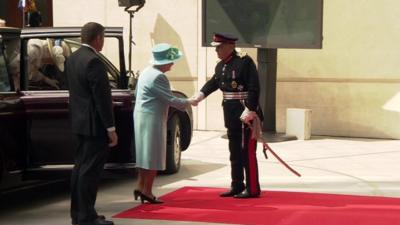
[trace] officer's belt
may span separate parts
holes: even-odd
[[[223,99],[226,100],[242,100],[247,99],[248,95],[248,92],[223,92]]]

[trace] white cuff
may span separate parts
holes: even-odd
[[[196,99],[199,101],[203,100],[205,96],[203,92],[202,93],[201,91],[197,94]]]
[[[116,129],[114,125],[113,127],[111,127],[107,128],[107,131],[110,132],[114,132]]]

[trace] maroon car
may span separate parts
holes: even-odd
[[[63,69],[59,64],[80,47],[80,27],[64,27],[62,28],[32,28],[28,29],[0,28],[0,189],[4,190],[28,183],[33,179],[52,179],[59,170],[72,167],[75,141],[70,131],[68,108],[68,86]],[[105,169],[130,168],[134,167],[133,116],[134,99],[131,80],[127,75],[125,63],[122,27],[107,27],[105,33],[105,43],[101,57],[107,67],[113,99],[119,143],[111,153]],[[190,108],[184,113],[171,107],[169,114],[167,138],[167,166],[166,173],[174,173],[179,170],[181,152],[187,149],[190,143],[192,135],[192,112]],[[31,44],[42,51],[33,53]],[[173,91],[178,96],[187,97],[182,93]]]

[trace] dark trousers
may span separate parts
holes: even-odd
[[[71,177],[71,218],[79,223],[90,222],[97,218],[97,213],[94,207],[95,205],[99,181],[107,158],[108,150],[108,141],[106,137],[93,137],[78,135],[78,144],[75,159],[75,163]]]
[[[244,130],[244,135],[242,135],[242,128],[228,128],[228,134],[230,155],[231,171],[231,188],[235,190],[242,190],[246,189],[250,194],[255,195],[260,194],[260,189],[258,171],[258,166],[257,162],[256,153],[257,141],[252,139],[251,138],[251,129],[247,126],[245,126]],[[246,186],[244,183],[244,173],[246,180]]]

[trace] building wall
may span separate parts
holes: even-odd
[[[400,14],[399,2],[395,0],[371,1],[354,1],[350,4],[346,0],[325,1],[324,2],[323,43],[323,50],[278,50],[277,130],[285,131],[285,117],[286,107],[312,108],[312,135],[329,135],[386,138],[400,138],[400,130],[398,126],[400,119],[400,105],[396,103],[390,107],[384,107],[389,101],[398,101],[392,98],[400,91],[400,69],[398,62],[400,55],[400,47],[398,43],[400,36],[400,26],[396,19]]]
[[[312,108],[312,135],[319,135],[386,138],[400,138],[400,130],[398,126],[400,119],[400,105],[395,97],[400,87],[400,67],[396,66],[400,55],[400,46],[397,42],[400,38],[400,26],[396,19],[400,13],[400,2],[393,0],[370,1],[356,0],[350,4],[344,0],[324,1],[323,42],[323,49],[308,50],[300,49],[278,49],[277,111],[277,132],[285,132],[286,108]],[[217,58],[214,49],[201,47],[201,0],[153,0],[147,2],[140,11],[134,14],[133,25],[133,35],[136,45],[133,49],[133,71],[142,70],[146,67],[151,56],[151,47],[154,43],[168,42],[180,48],[184,54],[184,58],[177,63],[168,75],[173,87],[191,96],[212,76]],[[124,26],[126,54],[128,51],[129,15],[118,4],[118,0],[88,0],[84,1],[74,0],[54,0],[54,26],[72,26],[81,25],[89,21],[96,21],[108,26]],[[216,92],[194,109],[195,119],[195,129],[224,130],[221,103],[222,97],[220,92]],[[243,49],[249,53],[256,60],[255,49]]]

